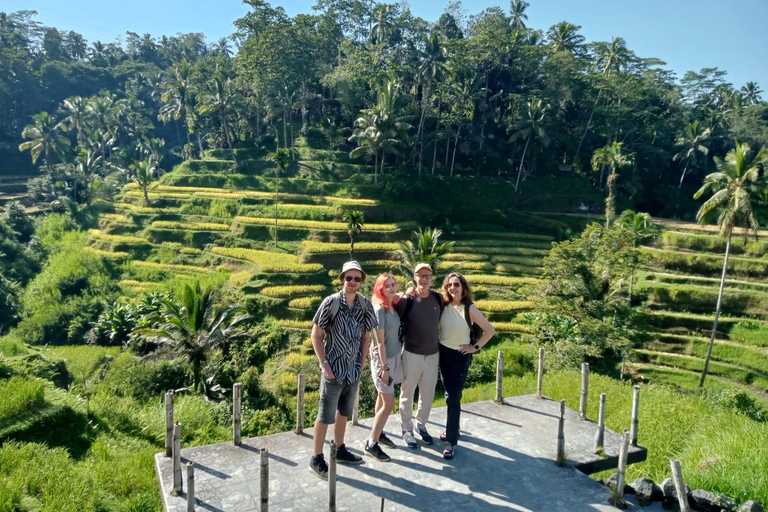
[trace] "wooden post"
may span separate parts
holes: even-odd
[[[558,426],[557,445],[557,450],[556,463],[560,466],[564,466],[566,461],[565,448],[564,426],[565,404],[565,400],[561,398],[560,405],[560,414]]]
[[[352,420],[352,424],[356,426],[360,424],[358,423],[359,415],[359,409],[360,389],[359,382],[358,385],[355,396],[353,410]]]
[[[682,475],[680,461],[676,459],[671,459],[670,462],[673,480],[678,498],[680,510],[682,512],[690,512],[687,493],[686,493],[684,481]]]
[[[604,441],[605,419],[605,406],[606,394],[602,393],[600,396],[599,414],[598,427],[595,440],[595,452],[598,452],[604,448]]]
[[[634,386],[633,399],[632,412],[630,434],[631,432],[630,438],[631,436],[630,442],[632,446],[637,446],[638,442],[638,433],[639,411],[639,402],[640,386],[636,385]]]
[[[544,348],[540,346],[539,351],[538,370],[537,393],[537,398],[540,399],[543,397],[543,385],[544,363]]]
[[[178,496],[183,492],[182,474],[180,452],[180,442],[181,428],[179,423],[175,423],[173,431],[173,490],[172,494]]]
[[[337,447],[334,441],[331,441],[330,446],[329,482],[329,503],[328,512],[336,512],[336,475],[337,453]]]
[[[238,447],[241,443],[241,435],[242,413],[242,383],[235,383],[233,389],[233,444]]]
[[[195,495],[194,472],[194,465],[192,462],[188,462],[186,466],[187,472],[187,512],[195,512]]]
[[[260,487],[260,512],[268,512],[268,506],[269,492],[268,485],[269,479],[268,456],[268,450],[262,447],[261,452]]]
[[[498,352],[497,361],[496,389],[495,402],[499,404],[503,405],[503,368],[504,358],[503,353],[500,349]]]
[[[584,362],[582,365],[581,395],[580,400],[580,417],[583,419],[587,419],[588,388],[589,370],[589,363]]]
[[[298,374],[298,382],[297,405],[296,426],[295,433],[300,436],[303,432],[304,414],[304,403],[305,381],[305,375],[303,372]]]
[[[172,457],[173,445],[174,415],[174,390],[170,390],[165,392],[165,423],[166,427],[165,434],[165,457]]]
[[[629,432],[625,429],[623,432],[618,463],[618,478],[615,490],[612,497],[612,503],[616,506],[623,502],[624,489],[625,485],[625,478],[629,445]]]

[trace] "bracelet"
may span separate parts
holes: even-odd
[[[321,366],[323,366],[329,362],[328,359],[323,359],[321,363]]]
[[[382,367],[382,371],[386,371],[388,372],[390,370],[388,366],[389,365],[385,365]]]

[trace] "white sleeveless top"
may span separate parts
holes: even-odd
[[[465,305],[461,305],[457,308],[450,304],[447,304],[440,318],[440,334],[439,343],[449,348],[455,350],[459,350],[460,346],[470,343],[470,331],[464,315]]]

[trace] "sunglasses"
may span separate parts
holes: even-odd
[[[461,287],[461,284],[459,283],[448,283],[448,287],[452,288],[455,287]]]
[[[421,274],[417,275],[417,277],[418,280],[427,280],[432,279],[433,276],[430,274]]]
[[[360,282],[362,281],[362,277],[345,276],[345,280],[346,282],[350,282],[354,281],[356,282]]]

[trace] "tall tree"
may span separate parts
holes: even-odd
[[[33,164],[35,164],[42,153],[45,166],[50,167],[52,153],[63,159],[70,145],[70,141],[64,134],[66,129],[64,123],[57,120],[44,111],[33,116],[34,123],[25,127],[22,133],[22,137],[29,140],[19,145],[19,151],[30,150]]]
[[[510,0],[511,27],[516,30],[525,30],[526,28],[525,21],[527,21],[528,17],[525,11],[530,5],[529,3],[523,0]]]
[[[566,21],[561,21],[549,29],[547,33],[549,39],[549,43],[553,53],[562,51],[574,53],[580,53],[581,48],[586,38],[578,33],[581,27],[570,23]]]
[[[706,145],[709,139],[711,133],[711,129],[701,129],[698,119],[686,126],[683,132],[676,140],[675,145],[679,150],[673,157],[673,161],[684,161],[684,167],[680,179],[676,199],[676,211],[679,200],[679,195],[683,182],[685,176],[691,166],[695,166],[699,161],[700,155],[704,158],[709,154],[709,149]]]
[[[515,192],[517,192],[524,166],[525,158],[531,138],[536,139],[543,145],[549,146],[549,138],[543,128],[543,123],[550,105],[543,104],[543,100],[533,96],[527,103],[525,117],[518,122],[513,128],[514,132],[512,136],[512,140],[516,140],[524,137],[526,141],[519,168],[515,186]]]
[[[450,252],[455,243],[451,241],[441,242],[442,230],[435,228],[420,228],[412,233],[414,240],[398,241],[399,249],[395,250],[394,254],[398,261],[396,268],[401,275],[408,281],[412,278],[414,269],[417,264],[422,262],[430,264],[434,275],[438,275],[438,271],[447,274],[454,270],[455,264],[446,269],[441,265],[446,254]]]
[[[447,53],[447,49],[441,44],[437,30],[432,32],[430,35],[424,39],[424,49],[422,52],[422,58],[419,67],[419,76],[424,82],[424,87],[422,91],[422,104],[421,117],[417,134],[419,141],[419,160],[418,164],[419,176],[421,176],[423,152],[424,146],[424,131],[425,117],[427,109],[431,103],[431,91],[433,83],[442,73],[446,69]]]
[[[207,83],[207,91],[200,96],[197,111],[201,114],[205,114],[209,112],[215,112],[218,116],[225,136],[225,140],[228,148],[232,149],[232,144],[230,136],[230,132],[227,119],[234,107],[241,99],[240,95],[233,91],[231,80],[224,81],[218,76],[214,76],[214,78]]]
[[[154,178],[158,171],[158,165],[156,160],[152,155],[148,158],[140,161],[132,165],[133,174],[131,180],[135,182],[143,193],[144,200],[146,205],[151,205],[148,195],[148,191]]]
[[[350,260],[354,259],[354,244],[356,235],[360,234],[363,228],[365,220],[363,212],[356,210],[349,209],[344,212],[343,217],[343,221],[347,223],[348,234],[350,238]]]
[[[620,168],[634,163],[634,154],[625,154],[623,150],[623,143],[618,142],[614,142],[596,150],[593,155],[591,161],[593,170],[596,171],[603,165],[610,167],[610,173],[607,180],[608,192],[606,199],[605,216],[606,214],[606,227],[612,223],[615,215],[615,183],[618,176],[617,173]]]
[[[761,93],[763,92],[755,82],[750,81],[744,86],[742,86],[741,90],[744,100],[747,105],[755,105],[761,102]]]
[[[190,136],[187,117],[191,103],[192,88],[190,79],[191,71],[191,67],[186,59],[182,59],[167,73],[162,85],[163,91],[161,98],[163,105],[157,118],[165,123],[174,119],[177,123],[177,137],[178,135],[178,124],[180,120],[186,136],[188,149],[190,146]],[[185,158],[189,155],[185,152]]]
[[[719,228],[719,234],[727,240],[713,327],[701,379],[699,386],[703,387],[707,374],[720,314],[725,283],[733,229],[742,228],[745,243],[750,234],[758,235],[760,225],[753,207],[766,204],[765,195],[766,183],[765,170],[768,165],[768,151],[764,147],[754,154],[748,144],[740,144],[736,142],[736,147],[728,152],[724,159],[714,157],[717,172],[708,175],[693,198],[698,199],[708,192],[712,192],[712,196],[703,203],[697,214],[697,221],[703,224],[716,215]]]
[[[274,201],[275,209],[275,216],[274,239],[275,246],[277,246],[278,240],[278,222],[279,184],[280,175],[285,173],[290,163],[290,149],[283,147],[284,148],[279,148],[274,152],[269,153],[267,159],[275,163],[275,197]]]

